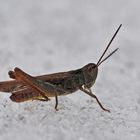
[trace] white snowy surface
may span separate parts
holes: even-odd
[[[49,102],[42,102],[36,101],[17,104],[13,102],[9,99],[10,93],[7,94],[0,92],[0,140],[32,140],[94,140],[139,140],[140,134],[140,48],[140,0],[108,0],[104,1],[98,0],[0,0],[0,81],[9,80],[7,72],[15,67],[20,67],[25,71],[32,75],[38,75],[70,70],[79,68],[90,62],[96,63],[120,23],[124,24],[120,31],[109,49],[108,53],[119,46],[119,51],[103,64],[99,68],[99,74],[95,85],[92,89],[101,101],[103,105],[110,109],[112,113],[103,112],[98,105],[95,100],[86,95],[80,91],[70,95],[59,97],[59,111],[55,112],[54,108],[55,100],[53,99]]]

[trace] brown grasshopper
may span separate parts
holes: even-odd
[[[98,61],[97,64],[91,63],[90,63],[79,69],[66,72],[62,72],[51,74],[38,76],[34,77],[26,73],[20,69],[16,67],[13,71],[9,71],[9,74],[8,72],[10,78],[15,79],[13,80],[12,80],[0,82],[0,91],[3,92],[11,92],[12,94],[10,97],[11,100],[15,102],[22,102],[26,101],[31,100],[50,101],[49,97],[55,97],[56,102],[55,107],[56,111],[57,110],[58,100],[58,96],[70,94],[78,90],[80,90],[92,97],[95,98],[101,108],[105,111],[111,112],[107,109],[103,107],[103,106],[96,96],[92,93],[91,88],[94,84],[97,77],[99,65],[107,59],[118,50],[118,48],[116,49],[106,57],[102,60],[102,59],[109,47],[118,32],[122,25],[122,23],[118,28],[117,30],[110,41],[105,50]]]

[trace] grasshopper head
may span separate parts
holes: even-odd
[[[83,67],[83,72],[84,80],[84,84],[89,88],[94,84],[97,77],[98,71],[98,67],[106,60],[113,54],[118,50],[118,48],[116,49],[112,52],[106,57],[102,60],[102,56],[103,57],[105,53],[102,54],[102,55],[97,63],[98,64],[90,63]],[[105,52],[107,50],[103,51]]]
[[[87,65],[83,67],[83,74],[85,82],[85,85],[89,88],[94,84],[97,77],[98,71],[98,66],[97,65],[93,63],[91,63],[87,64]]]

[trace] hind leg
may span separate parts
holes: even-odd
[[[45,91],[44,90],[39,84],[37,80],[35,80],[37,79],[24,72],[20,69],[19,68],[15,68],[14,72],[10,71],[9,74],[9,76],[16,79],[17,80],[22,82],[27,85],[31,86],[31,87],[35,92],[39,92],[42,96],[42,97],[46,99],[46,101],[50,100],[46,95],[47,92]]]
[[[16,79],[14,71],[9,71],[8,74],[10,78],[15,79]]]

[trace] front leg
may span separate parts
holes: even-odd
[[[83,85],[80,89],[80,90],[84,92],[90,96],[96,99],[97,102],[101,108],[105,111],[109,112],[111,111],[107,109],[103,107],[103,106],[96,96],[96,95],[93,94],[91,90],[91,89],[88,88]]]

